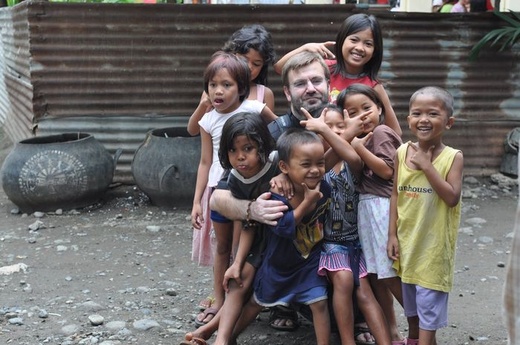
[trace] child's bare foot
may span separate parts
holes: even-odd
[[[207,341],[206,343],[207,338],[202,334],[194,333],[190,332],[185,334],[185,340],[181,341],[179,345],[207,345]]]
[[[361,324],[356,324],[355,327],[354,331],[355,341],[357,345],[375,345],[375,339],[371,333],[366,323],[359,323]]]
[[[204,339],[197,337],[193,337],[188,340],[181,341],[180,345],[207,345],[207,343]],[[189,332],[188,334],[190,334]]]

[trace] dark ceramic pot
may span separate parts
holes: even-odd
[[[4,191],[10,200],[24,212],[43,211],[54,211],[58,209],[69,209],[85,207],[94,203],[100,199],[111,184],[116,164],[115,161],[102,144],[89,134],[83,133],[63,133],[65,134],[36,137],[17,142],[5,160],[0,171]]]
[[[515,128],[508,133],[504,141],[504,153],[502,158],[501,165],[499,171],[507,175],[518,176],[518,167],[519,163],[518,158],[518,154],[520,143],[520,127]]]
[[[154,205],[165,207],[191,206],[193,200],[200,157],[200,136],[192,137],[184,127],[157,128],[148,132],[144,141],[136,151],[132,163],[132,173],[136,184],[151,200]]]

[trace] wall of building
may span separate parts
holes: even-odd
[[[118,148],[124,148],[116,173],[119,179],[132,182],[130,166],[134,152],[151,128],[184,126],[198,103],[202,89],[202,74],[211,54],[222,46],[231,33],[246,24],[261,23],[271,32],[277,53],[281,55],[305,43],[333,40],[342,21],[348,16],[361,10],[349,5],[214,5],[210,6],[165,4],[75,4],[25,1],[15,7],[0,9],[3,57],[0,69],[3,73],[0,95],[0,119],[5,119],[4,127],[11,140],[17,141],[31,136],[81,131],[95,134],[112,153]],[[447,137],[448,144],[464,150],[466,175],[486,175],[497,171],[500,166],[505,135],[520,123],[520,92],[518,54],[516,49],[499,52],[494,48],[485,48],[477,61],[469,61],[468,54],[473,45],[490,30],[504,24],[492,13],[447,14],[390,12],[386,10],[368,10],[377,17],[383,29],[384,57],[380,78],[387,91],[404,130],[403,140],[411,138],[406,123],[409,96],[418,88],[427,85],[438,85],[446,88],[455,96],[457,122]],[[270,69],[269,84],[276,96],[275,113],[283,114],[287,107],[279,76]]]

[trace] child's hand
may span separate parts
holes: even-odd
[[[326,108],[325,107],[318,118],[313,118],[311,114],[305,109],[301,107],[301,111],[304,116],[305,116],[307,120],[304,120],[300,121],[300,125],[304,127],[309,130],[319,134],[322,134],[324,130],[328,129],[329,128],[327,124],[325,122],[325,113],[326,115],[328,109]]]
[[[205,111],[206,113],[212,110],[213,108],[212,103],[210,99],[208,94],[204,91],[201,96],[199,103],[201,106],[205,107],[206,111]]]
[[[202,224],[204,223],[204,219],[202,211],[202,207],[200,203],[196,204],[194,204],[192,209],[191,216],[191,223],[193,227],[194,228],[198,230],[202,229]]]
[[[349,141],[354,138],[360,135],[364,132],[364,122],[367,116],[361,116],[349,117],[347,109],[343,110],[344,114],[344,121],[346,129],[344,133],[344,138]]]
[[[320,190],[320,183],[317,184],[315,188],[312,189],[308,187],[305,183],[301,183],[304,190],[304,201],[312,205],[313,205],[319,201],[323,196],[323,195]]]
[[[367,141],[370,139],[373,134],[371,131],[370,133],[369,133],[363,137],[362,138],[356,137],[351,141],[351,146],[355,149],[361,146],[366,146]]]
[[[325,59],[335,59],[335,55],[333,54],[329,48],[329,47],[333,48],[335,45],[335,41],[325,41],[327,42],[319,43],[308,43],[303,46],[305,50],[315,53],[321,56]]]
[[[281,173],[270,180],[270,187],[272,191],[276,193],[286,197],[287,199],[291,199],[294,195],[294,190],[292,182],[290,180],[285,174]]]
[[[433,151],[435,148],[435,146],[430,146],[426,152],[422,151],[416,144],[409,142],[410,146],[410,148],[414,150],[415,152],[410,158],[410,162],[415,165],[418,169],[423,170],[432,164],[432,161]]]
[[[389,236],[389,238],[387,244],[387,254],[389,258],[395,261],[399,258],[399,247],[398,240],[396,236]]]
[[[409,142],[409,147],[413,149],[416,152],[412,154],[410,158],[410,162],[415,165],[418,169],[423,170],[428,166],[431,165],[431,162],[435,146],[430,146],[427,152],[422,151],[416,144]]]
[[[260,195],[251,205],[251,219],[270,226],[277,226],[277,220],[282,217],[284,212],[288,210],[288,206],[284,204],[285,203],[279,200],[270,200],[271,194],[269,191]]]
[[[236,284],[242,289],[243,285],[241,277],[241,270],[240,265],[234,262],[233,263],[226,271],[224,275],[223,282],[223,287],[226,293],[229,292],[229,281],[231,280],[235,280]]]

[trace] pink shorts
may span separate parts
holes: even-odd
[[[428,289],[417,285],[402,283],[402,291],[405,317],[419,316],[419,328],[424,330],[433,331],[447,326],[448,322],[447,313],[448,315],[448,293],[440,291]]]

